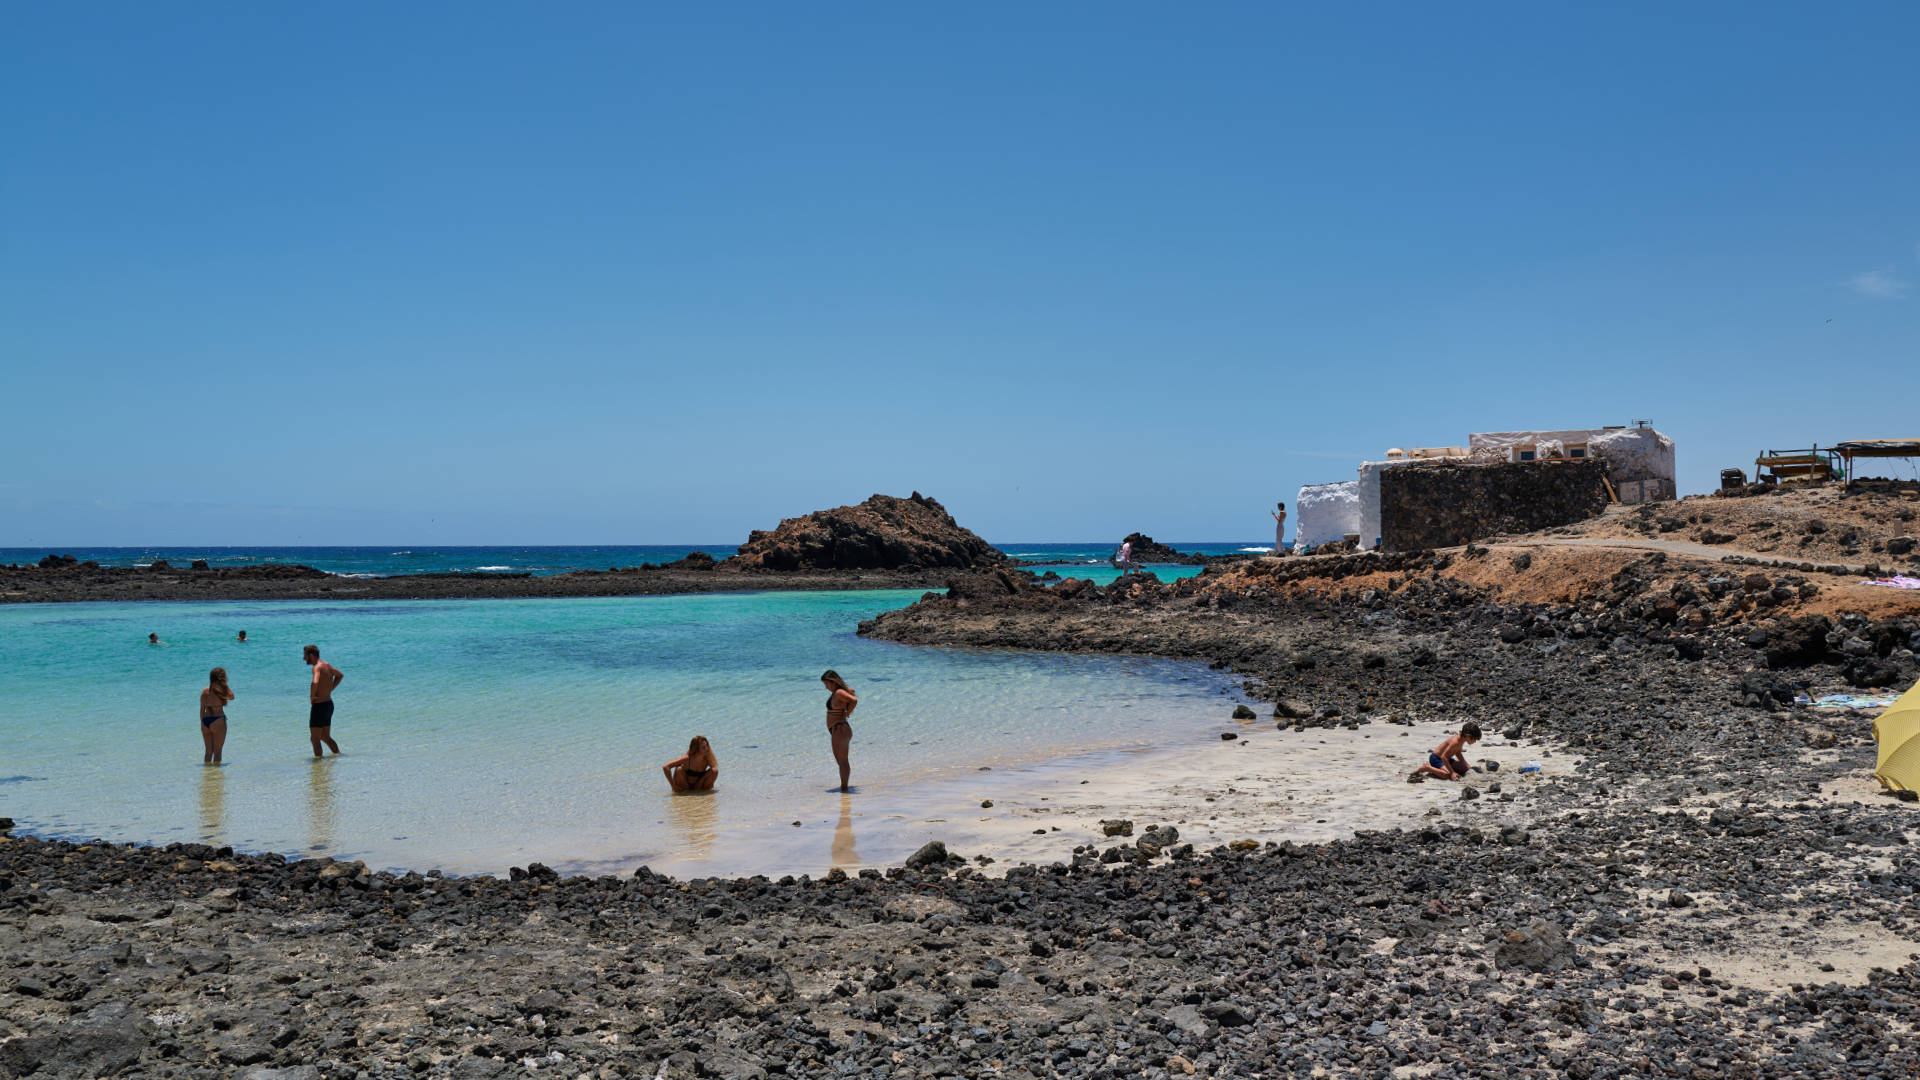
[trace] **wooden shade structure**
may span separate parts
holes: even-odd
[[[1854,440],[1839,443],[1831,449],[1840,456],[1844,464],[1845,477],[1851,481],[1853,477],[1853,463],[1856,458],[1920,458],[1920,437]]]
[[[1835,462],[1836,450],[1816,447],[1796,450],[1768,450],[1756,458],[1756,481],[1773,482],[1783,479],[1838,479],[1843,472]]]

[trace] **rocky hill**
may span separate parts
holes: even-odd
[[[787,571],[806,570],[910,570],[983,568],[1005,564],[1007,557],[974,533],[960,526],[938,501],[915,492],[907,499],[877,494],[860,504],[824,510],[782,521],[774,531],[754,530],[737,554],[722,564],[729,568]]]

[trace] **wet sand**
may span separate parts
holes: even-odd
[[[560,867],[591,872],[630,872],[640,865],[680,878],[763,874],[774,877],[897,865],[926,842],[938,840],[991,875],[1016,865],[1071,861],[1078,847],[1131,849],[1148,825],[1172,826],[1199,851],[1239,841],[1319,843],[1349,838],[1359,831],[1418,827],[1435,815],[1492,829],[1526,819],[1542,789],[1573,773],[1580,758],[1533,739],[1514,744],[1493,733],[1468,755],[1474,764],[1493,758],[1501,767],[1460,782],[1408,783],[1407,775],[1455,726],[1366,724],[1357,729],[1277,730],[1273,720],[1229,721],[1166,745],[1145,745],[1069,756],[1051,761],[940,774],[911,785],[846,796],[826,792],[791,821],[720,831],[710,797],[676,797],[668,819],[681,838],[672,855]],[[1103,820],[1132,820],[1132,835],[1106,837]],[[1462,802],[1460,787],[1474,786],[1484,797]],[[1522,776],[1520,765],[1539,759],[1541,773]]]

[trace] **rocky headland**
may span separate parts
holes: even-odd
[[[699,551],[675,562],[537,576],[521,573],[450,573],[351,578],[296,564],[212,568],[202,561],[180,568],[161,561],[145,567],[105,567],[53,554],[34,565],[0,565],[0,603],[161,600],[416,599],[624,596],[759,590],[921,589],[940,586],[954,570],[1003,564],[1006,557],[981,538],[958,524],[937,501],[916,492],[906,499],[876,494],[859,505],[838,507],[783,521],[772,531],[755,530],[737,553],[721,560]]]

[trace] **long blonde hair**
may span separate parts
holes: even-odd
[[[214,667],[210,673],[210,688],[214,690],[216,694],[224,700],[232,700],[234,696],[229,686],[227,673],[223,667]]]

